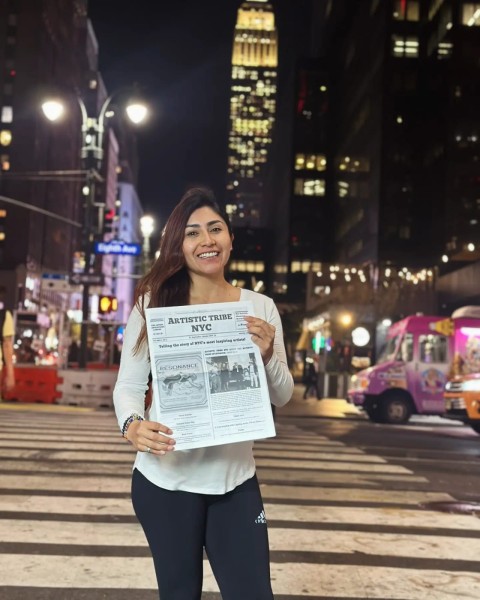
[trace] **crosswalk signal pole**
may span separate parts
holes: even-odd
[[[105,132],[106,114],[114,95],[122,90],[117,90],[108,96],[103,103],[97,117],[89,117],[84,101],[76,91],[75,95],[82,115],[82,138],[81,157],[87,176],[84,188],[82,192],[85,199],[84,206],[83,249],[85,261],[82,297],[82,316],[79,361],[80,368],[86,368],[87,362],[90,283],[88,275],[90,274],[93,255],[92,250],[95,233],[95,227],[93,222],[92,213],[94,206],[104,209],[105,203],[97,203],[95,197],[95,189],[97,182],[101,181],[100,173],[103,160],[103,137]],[[135,124],[141,123],[147,115],[147,107],[135,98],[130,100],[126,108],[127,117]],[[45,101],[42,105],[42,109],[46,117],[52,121],[56,121],[63,115],[64,109],[62,102],[57,99]],[[99,210],[99,222],[103,213]]]
[[[84,212],[83,246],[84,256],[84,273],[89,276],[92,259],[93,232],[92,223],[92,211],[95,194],[95,173],[89,169],[87,176],[87,182],[85,191],[89,190],[85,197]],[[79,357],[79,367],[83,369],[86,368],[88,359],[88,325],[90,313],[89,305],[90,299],[90,285],[88,281],[84,281],[82,292],[82,316],[80,342]]]

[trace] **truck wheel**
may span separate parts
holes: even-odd
[[[478,434],[480,434],[480,423],[470,423],[471,428]]]
[[[402,424],[407,422],[411,415],[412,411],[410,403],[407,397],[399,394],[392,394],[383,400],[380,405],[382,418],[384,423],[393,424]]]

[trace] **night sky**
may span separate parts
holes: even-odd
[[[99,43],[99,67],[110,92],[121,85],[138,82],[154,112],[153,116],[138,134],[140,162],[139,195],[144,208],[164,220],[187,186],[192,183],[203,183],[211,186],[220,197],[224,189],[228,127],[228,107],[231,48],[238,0],[176,0],[156,2],[149,0],[89,0],[89,12]]]

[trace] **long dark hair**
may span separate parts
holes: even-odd
[[[191,282],[185,263],[183,251],[183,244],[186,226],[192,213],[200,208],[209,207],[223,219],[232,237],[232,229],[229,218],[224,210],[217,202],[211,189],[207,187],[195,187],[188,189],[172,212],[163,230],[161,239],[159,256],[148,273],[140,281],[135,292],[135,304],[145,320],[145,308],[188,305],[189,301],[190,286]],[[146,340],[146,324],[144,323],[134,348],[134,353],[138,352],[140,348]],[[147,307],[145,304],[146,298],[149,298]]]

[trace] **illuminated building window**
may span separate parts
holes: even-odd
[[[263,273],[265,270],[265,265],[263,261],[241,261],[243,260],[237,261],[234,260],[230,262],[230,270],[238,272],[259,273]]]
[[[291,273],[301,272],[301,263],[298,261],[292,261],[290,269],[291,271]]]
[[[1,122],[4,123],[11,123],[13,119],[13,110],[11,106],[4,106],[2,107],[1,116]]]
[[[12,134],[10,130],[0,130],[0,145],[4,146],[8,146],[11,144],[12,138]]]
[[[414,58],[418,57],[419,53],[419,44],[418,39],[414,36],[409,36],[403,37],[396,35],[392,35],[392,48],[393,56],[400,58],[400,57],[409,58]]]
[[[295,170],[308,170],[325,171],[327,162],[325,155],[321,154],[314,155],[296,154],[295,159]]]
[[[441,42],[438,44],[437,53],[437,58],[439,59],[443,59],[447,58],[451,56],[453,51],[453,44],[450,42]]]
[[[294,182],[294,194],[298,196],[325,196],[325,180],[319,179],[306,179],[296,178]]]
[[[393,17],[395,20],[418,21],[419,19],[419,4],[418,0],[395,0],[394,4],[394,8]]]
[[[8,171],[10,168],[10,159],[9,155],[3,154],[5,155],[0,155],[0,162],[1,170],[6,171]]]
[[[291,272],[292,273],[302,272],[303,273],[307,273],[310,271],[311,267],[311,261],[292,261],[290,266]]]
[[[462,24],[470,27],[473,26],[480,26],[480,3],[469,3],[463,5],[462,10]]]

